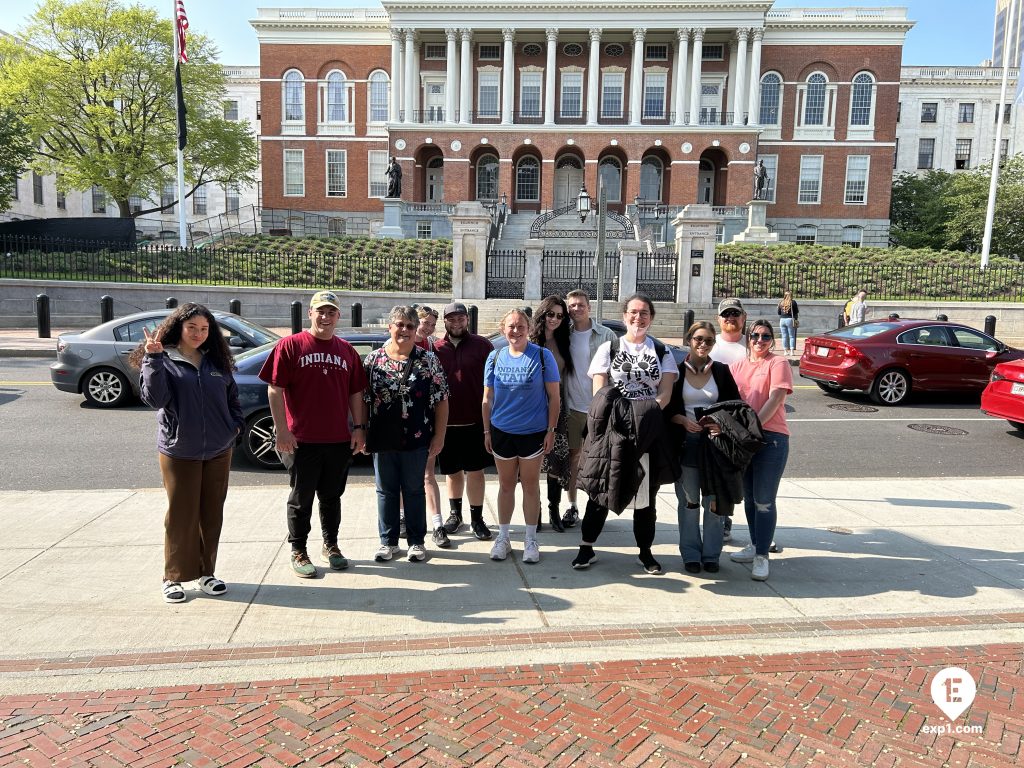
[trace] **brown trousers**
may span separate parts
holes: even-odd
[[[168,508],[165,518],[165,559],[164,580],[183,582],[196,580],[203,576],[214,575],[223,518],[223,509],[228,487],[232,451],[230,447],[225,453],[206,461],[177,459],[158,453],[163,482],[168,496]]]

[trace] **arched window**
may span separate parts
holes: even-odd
[[[347,122],[347,110],[346,77],[342,72],[336,70],[329,73],[326,79],[324,106],[324,122],[341,123]]]
[[[827,78],[821,73],[814,73],[808,78],[805,96],[803,125],[812,126],[821,126],[825,124],[825,114]]]
[[[854,77],[852,87],[850,122],[850,126],[869,126],[873,124],[874,79],[872,75],[863,71]]]
[[[640,199],[645,202],[661,202],[662,196],[663,164],[657,157],[645,157],[641,163],[640,178]]]
[[[796,233],[796,243],[813,244],[816,242],[817,229],[815,226],[806,224],[798,226]]]
[[[283,103],[284,111],[283,120],[293,122],[300,122],[304,120],[304,79],[302,73],[297,70],[291,70],[283,77]]]
[[[368,121],[373,122],[385,122],[389,119],[390,85],[389,77],[386,72],[378,70],[370,74],[368,86],[369,90],[368,102],[369,106]]]
[[[769,71],[761,79],[759,125],[778,125],[780,121],[780,114],[782,79],[778,74]]]
[[[531,156],[523,158],[517,166],[516,185],[516,200],[524,202],[534,202],[539,201],[539,187],[540,165],[537,159]]]
[[[600,161],[599,168],[599,173],[600,185],[606,192],[606,200],[610,203],[616,203],[621,202],[621,183],[622,179],[621,166],[618,160],[609,156]]]
[[[498,184],[499,162],[497,157],[493,155],[485,155],[477,162],[476,179],[476,200],[483,201],[492,201],[498,199]]]
[[[863,235],[863,227],[852,225],[843,227],[842,236],[842,244],[851,247],[861,247]]]

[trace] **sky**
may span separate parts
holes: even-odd
[[[774,7],[849,7],[894,6],[907,8],[909,18],[917,23],[908,34],[903,53],[903,65],[977,65],[991,57],[995,0],[895,0],[891,3],[870,0],[777,0]],[[221,51],[220,62],[226,65],[258,65],[258,47],[255,33],[248,21],[256,16],[257,7],[379,7],[375,0],[281,0],[262,2],[255,0],[184,0],[191,28],[211,37]],[[0,0],[0,29],[13,33],[19,29],[38,4],[38,0]],[[166,13],[169,19],[174,4],[172,0],[136,0]]]

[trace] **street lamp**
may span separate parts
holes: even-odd
[[[581,189],[577,199],[577,211],[580,217],[581,223],[585,223],[586,219],[591,211],[591,199],[585,188],[585,185],[581,185]]]
[[[606,192],[598,176],[598,185],[597,240],[595,257],[596,263],[596,304],[595,321],[600,323],[602,318],[604,263],[606,208]],[[585,222],[591,210],[591,199],[585,188],[583,184],[577,199],[577,211],[580,217],[581,223]]]

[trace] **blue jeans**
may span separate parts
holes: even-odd
[[[407,535],[407,542],[410,546],[424,544],[426,532],[426,503],[424,479],[428,447],[409,450],[382,451],[374,454],[374,465],[378,503],[378,527],[381,545],[397,546],[399,541],[400,517],[400,500],[404,501]]]
[[[783,345],[784,350],[796,350],[796,331],[794,318],[790,317],[783,317],[780,321],[780,327]]]
[[[723,517],[710,510],[714,496],[705,496],[702,501],[703,511],[703,539],[700,525],[701,511],[700,507],[687,507],[688,504],[701,504],[699,468],[683,465],[681,478],[675,482],[679,538],[679,550],[684,562],[718,563],[723,545]]]
[[[789,447],[789,436],[778,432],[764,431],[765,445],[755,455],[744,475],[744,506],[751,542],[755,548],[755,555],[767,556],[773,539],[777,522],[777,510],[776,499],[779,485],[788,459]]]

